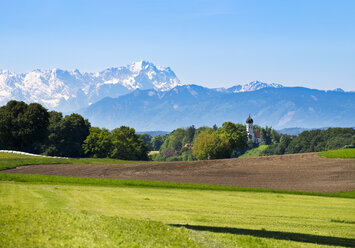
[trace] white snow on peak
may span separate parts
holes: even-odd
[[[149,89],[160,91],[167,91],[181,85],[180,81],[170,67],[156,66],[152,63],[144,60],[124,66],[108,68],[99,72],[81,73],[78,69],[72,70],[64,70],[56,68],[43,70],[37,69],[27,73],[18,74],[5,70],[0,70],[0,105],[4,105],[10,100],[14,99],[30,103],[37,102],[42,104],[49,109],[65,112],[75,111],[86,107],[106,97],[117,97],[121,95],[126,94],[138,89],[144,90]],[[268,87],[279,88],[284,86],[277,84],[268,84],[257,81],[242,85],[237,85],[227,89],[221,88],[215,89],[218,91],[235,92],[233,93],[242,92],[253,91]],[[196,96],[198,93],[190,87],[188,89],[192,95]],[[178,89],[173,89],[178,93]]]
[[[235,93],[243,92],[254,91],[259,90],[263,88],[280,88],[284,87],[283,85],[274,83],[269,84],[258,81],[254,81],[247,84],[241,85],[237,85],[227,89],[227,91]],[[217,89],[220,90],[222,89]]]
[[[117,97],[137,89],[152,89],[166,91],[171,89],[181,84],[173,71],[168,67],[155,66],[154,64],[147,61],[139,61],[126,66],[108,68],[100,72],[88,73],[82,73],[77,69],[69,71],[56,68],[44,70],[37,69],[27,73],[19,74],[13,73],[7,70],[0,70],[0,105],[6,104],[11,99],[21,100],[27,102],[38,102],[50,109],[66,112],[74,111],[89,106],[89,104],[106,97]]]
[[[140,62],[135,62],[128,66],[132,72],[137,73],[139,73],[142,69],[143,61],[138,61]]]
[[[331,91],[337,92],[341,92],[344,93],[345,91],[341,88],[337,88]]]

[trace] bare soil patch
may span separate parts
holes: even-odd
[[[318,157],[317,153],[307,153],[305,154],[298,154],[250,158],[228,159],[203,161],[183,162],[167,162],[136,164],[116,165],[100,165],[86,164],[80,165],[74,164],[36,165],[24,166],[13,169],[2,171],[6,173],[39,174],[48,175],[86,177],[129,179],[204,184],[223,185],[277,189],[322,192],[337,192],[342,191],[355,190],[355,159],[331,159]]]

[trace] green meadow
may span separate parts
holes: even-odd
[[[320,152],[319,155],[320,157],[333,158],[355,158],[355,148],[350,148],[346,149],[332,150]]]
[[[349,148],[347,149],[343,149],[333,150],[323,151],[318,153],[320,157],[333,158],[355,158],[355,148]],[[242,155],[238,157],[241,158],[254,157],[263,156],[262,153],[266,148],[267,150],[268,145],[259,145],[261,146],[248,150]]]
[[[303,192],[221,186],[126,180],[11,174],[0,173],[0,247],[261,247],[355,247],[355,191],[334,193]],[[6,159],[3,154],[2,160],[6,167],[6,160],[23,159],[28,162],[27,158],[10,156]],[[120,164],[125,161],[115,161]]]
[[[262,152],[269,146],[267,145],[260,145],[260,146],[249,150],[244,153],[243,155],[239,156],[239,158],[256,157],[261,156]]]
[[[119,185],[113,186],[83,185],[37,182],[17,182],[14,177],[11,181],[0,181],[0,247],[175,247],[324,247],[333,245],[347,247],[355,247],[355,198],[351,198],[303,195],[269,192],[248,192],[227,190],[157,187],[146,185]]]

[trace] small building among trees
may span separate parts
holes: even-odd
[[[256,143],[260,144],[262,142],[261,135],[260,131],[254,131],[253,124],[253,120],[249,113],[249,117],[246,120],[246,129],[247,133],[248,141],[253,141],[251,142]]]

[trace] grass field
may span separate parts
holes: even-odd
[[[8,206],[1,206],[0,213],[1,238],[0,247],[164,247],[166,243],[175,246],[180,245],[184,247],[197,247],[194,242],[186,238],[188,231],[180,228],[173,228],[159,222],[149,221],[142,221],[131,219],[86,213],[85,210],[80,211],[74,210],[69,211],[50,208],[33,208],[27,209]]]
[[[355,247],[355,191],[334,193],[303,192],[224,186],[204,185],[128,180],[13,174],[0,173],[0,247],[261,247]],[[94,163],[121,164],[128,161],[101,159],[62,159],[42,158],[0,153],[0,168],[25,164],[44,163]]]
[[[129,161],[114,159],[102,158],[104,159],[96,158],[82,158],[78,159],[68,158],[70,159],[62,158],[55,158],[39,157],[27,155],[24,155],[9,153],[0,152],[0,170],[10,169],[22,165],[46,164],[119,164],[138,163],[142,163],[145,161]]]
[[[323,157],[332,158],[355,158],[355,148],[352,148],[348,149],[344,149],[334,150],[324,151],[319,153],[319,156]]]
[[[261,153],[269,146],[267,145],[260,145],[259,147],[251,149],[251,150],[246,151],[243,155],[239,156],[239,158],[256,157],[261,156]]]
[[[100,186],[100,179],[96,179],[96,185],[77,185],[73,182],[66,184],[38,182],[34,178],[31,183],[10,181],[0,181],[0,247],[59,247],[63,246],[78,247],[325,247],[329,245],[336,245],[344,247],[355,247],[355,198],[296,195],[266,192],[247,192],[227,190],[214,190],[194,188],[154,187],[147,185],[132,185]]]

